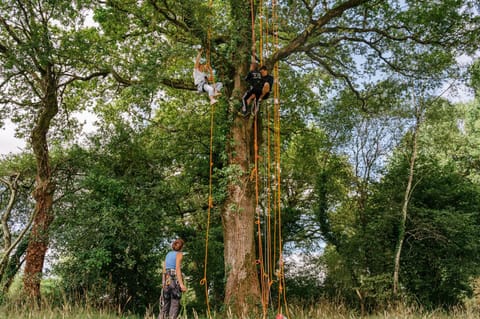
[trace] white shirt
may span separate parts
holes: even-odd
[[[194,80],[194,84],[197,85],[201,84],[202,82],[206,82],[206,78],[207,74],[198,70],[199,69],[194,68],[193,75]]]

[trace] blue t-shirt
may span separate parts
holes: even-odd
[[[176,251],[169,251],[171,252],[167,253],[165,260],[165,268],[168,269],[176,269],[176,257],[178,252]]]

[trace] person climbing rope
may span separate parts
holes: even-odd
[[[194,83],[197,87],[198,93],[204,92],[208,93],[211,105],[212,105],[218,102],[216,98],[217,96],[221,95],[221,90],[224,85],[220,82],[213,83],[214,81],[213,76],[213,72],[211,67],[208,63],[204,64],[200,63],[201,57],[203,49],[199,48],[197,56],[195,60],[195,64],[193,73]]]
[[[253,106],[251,112],[254,116],[258,112],[259,106],[261,101],[269,97],[269,94],[273,85],[273,77],[268,74],[268,70],[264,65],[258,69],[258,64],[252,59],[250,70],[245,79],[250,85],[249,89],[244,95],[242,99],[242,113],[244,116],[248,116],[247,108],[254,100],[254,108]]]
[[[251,113],[254,115],[258,112],[259,106],[262,100],[266,99],[268,98],[273,87],[273,83],[274,81],[273,76],[270,75],[266,66],[262,66],[259,70],[261,74],[262,82],[263,82],[262,91],[260,95],[256,100],[255,106],[255,110]]]
[[[250,69],[246,77],[245,76],[245,81],[249,84],[249,88],[243,96],[242,99],[242,109],[241,111],[244,116],[248,115],[247,108],[250,104],[256,97],[261,95],[262,91],[262,86],[263,86],[261,73],[258,69],[258,64],[255,60],[254,56],[252,56],[252,60],[250,65]]]
[[[184,283],[181,269],[181,265],[183,257],[182,251],[184,243],[183,239],[176,239],[172,244],[172,248],[173,250],[167,253],[163,267],[162,288],[161,305],[162,305],[160,314],[159,314],[158,319],[176,319],[180,312],[180,301],[183,291],[184,293],[187,289]]]

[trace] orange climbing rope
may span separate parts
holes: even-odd
[[[255,45],[256,41],[255,32],[255,13],[254,15],[255,9],[254,0],[250,0],[250,8],[251,18],[251,22],[252,40],[251,38],[252,44],[252,54],[255,55]]]
[[[288,307],[286,299],[285,286],[281,212],[281,197],[280,156],[281,150],[280,127],[279,78],[278,61],[274,66],[273,75],[274,79],[273,94],[273,148],[275,169],[272,173],[272,158],[271,151],[272,147],[271,126],[271,117],[270,108],[266,107],[267,126],[266,131],[267,142],[266,149],[266,163],[263,170],[264,176],[264,191],[266,195],[262,198],[266,201],[265,206],[266,211],[264,215],[265,221],[263,240],[261,227],[262,223],[262,216],[260,207],[259,176],[260,172],[259,161],[260,157],[258,146],[258,116],[254,117],[254,171],[255,175],[256,217],[258,249],[258,258],[257,263],[260,268],[260,280],[263,311],[263,317],[266,318],[268,314],[268,306],[270,299],[271,287],[274,282],[273,276],[275,275],[278,287],[277,313],[281,314],[284,309],[288,316]],[[274,51],[279,49],[277,6],[277,2],[272,0],[271,17],[266,16],[262,0],[258,0],[259,24],[259,53],[260,63],[263,64],[264,48]],[[254,0],[251,0],[252,20],[252,55],[255,56],[255,47],[256,43],[255,32]],[[272,206],[274,206],[273,235],[272,239]],[[269,19],[273,25],[272,31],[269,29]],[[272,40],[268,37],[273,34]],[[261,243],[265,240],[265,246]]]
[[[204,275],[200,282],[200,284],[204,286],[205,290],[205,297],[207,308],[207,312],[208,318],[212,318],[210,308],[208,292],[207,270],[208,256],[209,232],[210,228],[211,210],[213,207],[213,189],[212,185],[213,173],[213,148],[214,126],[214,115],[215,109],[214,104],[211,105],[210,128],[210,139],[209,170],[209,190],[208,199],[207,222],[205,240],[204,272]],[[210,62],[211,29],[211,25],[210,25],[207,32],[207,42],[206,61],[209,72],[212,79],[214,78],[213,73]],[[211,11],[212,8],[213,0],[209,0],[209,5]]]
[[[259,5],[258,3],[259,9],[259,28],[260,32],[259,41],[259,48],[260,64],[263,64],[263,55],[264,57],[263,49],[264,45],[263,36],[263,18],[264,20],[263,11],[263,1],[261,0],[259,0]]]
[[[288,318],[289,316],[288,306],[286,298],[286,290],[284,271],[284,264],[281,215],[281,164],[280,166],[281,155],[280,114],[279,85],[279,64],[277,60],[274,66],[274,86],[273,90],[274,110],[274,117],[275,119],[274,124],[276,156],[276,175],[277,197],[277,206],[276,206],[278,218],[278,248],[279,252],[278,279],[279,283],[278,292],[278,313],[282,313],[281,303],[281,299],[283,295],[283,304]],[[272,0],[272,19],[273,27],[274,47],[275,51],[279,49],[279,30],[278,25],[277,4],[277,0]]]
[[[268,311],[268,295],[269,297],[268,281],[264,279],[268,276],[265,271],[262,238],[261,215],[259,201],[259,167],[258,162],[259,158],[258,143],[258,112],[254,118],[254,162],[255,184],[255,197],[256,219],[257,231],[258,253],[258,258],[256,262],[260,268],[260,278],[261,298],[263,314],[264,318],[266,318]],[[255,9],[254,0],[250,0],[251,14],[252,46],[252,59],[256,56],[255,51],[256,42],[255,31],[255,15],[254,11]],[[264,41],[260,40],[260,49],[259,48],[260,55],[260,59],[262,59],[263,54],[262,50],[263,42]],[[258,111],[258,107],[256,104],[256,99],[254,99],[254,109]],[[263,6],[260,0],[259,7],[261,11]],[[260,28],[260,39],[262,38],[262,28]]]
[[[267,162],[264,169],[265,175],[265,197],[266,202],[265,227],[265,231],[264,238],[266,243],[263,250],[261,240],[259,204],[258,177],[256,177],[256,196],[258,240],[259,248],[259,259],[265,258],[266,265],[262,262],[260,263],[262,296],[262,304],[264,307],[264,318],[266,317],[269,300],[270,288],[274,282],[273,275],[275,274],[278,287],[277,313],[281,314],[284,310],[288,316],[288,306],[286,298],[286,289],[284,271],[284,264],[282,230],[281,207],[281,147],[280,124],[279,79],[279,65],[277,61],[274,66],[273,72],[274,84],[272,89],[273,93],[273,127],[274,135],[273,140],[274,166],[274,172],[272,173],[271,160],[272,139],[270,135],[271,129],[270,125],[271,121],[270,107],[266,107],[267,113],[267,137],[266,154]],[[259,10],[260,14],[259,21],[260,26],[259,41],[260,62],[263,63],[264,49],[275,51],[279,49],[279,40],[277,8],[277,0],[272,0],[271,5],[271,17],[265,17],[262,0],[259,0]],[[259,160],[257,140],[258,136],[256,122],[257,118],[255,118],[254,136],[255,146],[255,173],[259,175],[258,158]],[[272,206],[274,207],[273,234],[272,239]],[[271,21],[272,29],[269,29],[269,20]],[[271,178],[272,174],[274,175],[273,186]],[[271,200],[273,195],[273,206]],[[267,14],[269,10],[264,10]],[[274,185],[273,194],[271,192]],[[254,30],[254,24],[251,29]],[[272,38],[268,38],[272,34]]]
[[[265,192],[266,208],[264,233],[265,243],[265,253],[266,255],[265,264],[266,273],[262,276],[263,292],[263,299],[265,306],[264,313],[264,317],[266,317],[268,309],[268,305],[270,300],[271,286],[273,283],[272,276],[273,270],[272,263],[271,228],[271,203],[270,199],[271,195],[270,188],[271,188],[270,181],[271,172],[270,167],[271,158],[270,151],[271,147],[270,128],[270,113],[268,103],[266,108],[267,112],[267,155],[266,153],[267,161],[265,169],[264,167],[265,177]],[[259,7],[259,26],[260,30],[259,45],[260,64],[264,65],[265,47],[268,51],[268,33],[269,27],[268,10],[264,10],[263,0],[260,0]]]
[[[213,207],[212,184],[213,168],[213,137],[214,117],[214,113],[215,109],[214,104],[211,105],[210,130],[210,146],[209,169],[209,191],[208,200],[207,223],[205,245],[204,273],[204,277],[201,279],[200,284],[205,286],[205,293],[207,308],[208,317],[211,318],[210,308],[208,294],[207,272],[208,252],[209,234],[211,214],[211,210]]]

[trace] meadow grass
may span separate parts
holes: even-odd
[[[325,302],[314,306],[304,307],[298,305],[289,307],[288,312],[288,319],[401,319],[475,319],[480,318],[480,309],[477,307],[469,307],[462,309],[453,310],[449,312],[439,310],[435,311],[422,311],[421,309],[403,306],[380,313],[365,316],[361,316],[358,312],[347,309],[343,306]],[[108,310],[102,310],[86,307],[67,305],[54,307],[47,304],[42,305],[41,309],[29,309],[19,305],[5,304],[0,307],[0,319],[85,319],[89,318],[94,319],[156,319],[156,314],[151,312],[142,315],[124,314],[120,314],[112,309]],[[199,315],[193,310],[187,312],[183,312],[178,319],[206,319],[206,317]],[[240,319],[235,317],[228,313],[224,314],[212,313],[212,319]],[[242,319],[271,319],[275,318],[275,314],[272,310],[266,318],[261,315]],[[283,314],[287,314],[286,310]]]
[[[109,308],[100,309],[93,306],[90,301],[69,302],[64,294],[58,292],[54,285],[43,285],[42,290],[42,299],[41,306],[33,308],[28,306],[23,299],[19,289],[15,289],[5,298],[0,306],[0,319],[157,319],[158,311],[158,305],[149,309],[143,314],[136,314],[122,313],[121,309]],[[402,304],[381,312],[364,316],[357,311],[350,309],[343,304],[323,300],[311,305],[303,305],[299,303],[289,304],[287,309],[283,308],[283,313],[289,319],[476,319],[480,318],[480,300],[478,296],[467,301],[464,308],[453,309],[449,312],[441,310],[426,311],[418,307],[409,306]],[[186,306],[189,302],[188,298],[182,298],[182,311],[178,319],[207,319],[205,315],[198,315],[205,309],[193,309]],[[212,317],[208,319],[275,319],[276,311],[272,307],[265,318],[261,314],[244,318],[237,318],[228,312],[222,313],[211,312]]]

